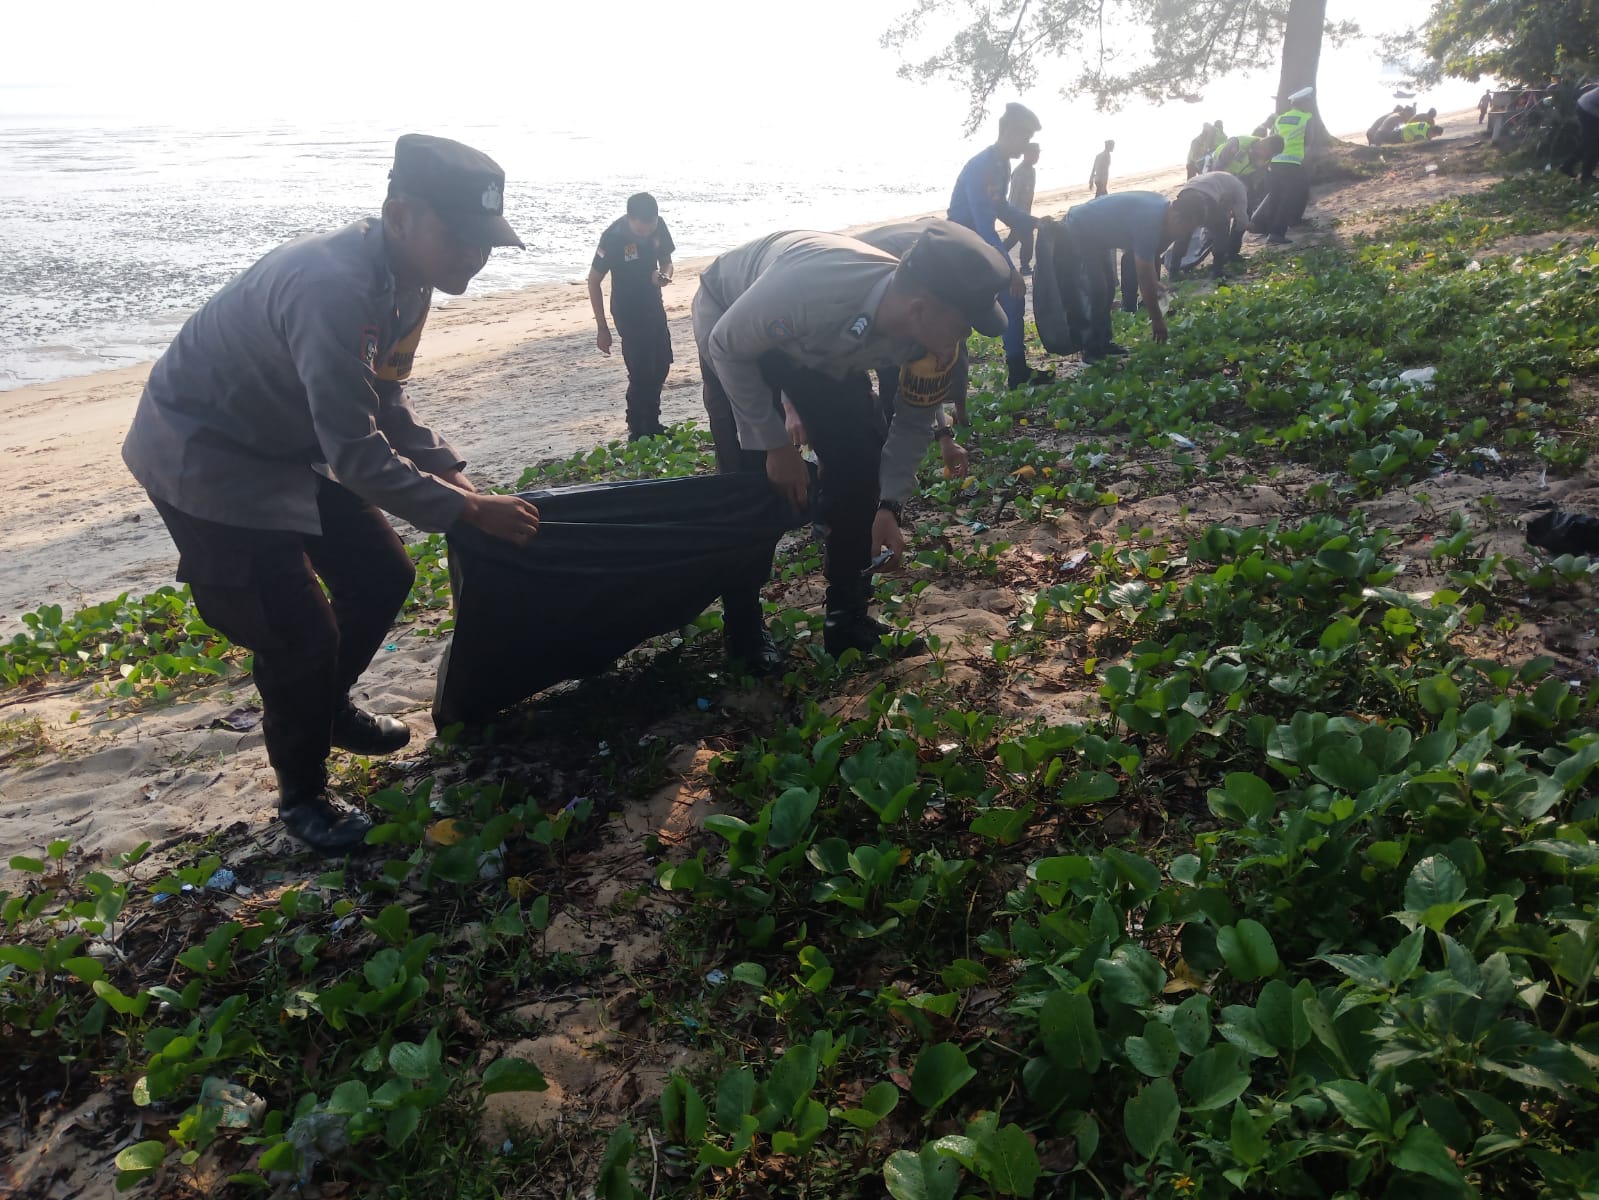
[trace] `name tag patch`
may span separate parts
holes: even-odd
[[[942,364],[936,355],[929,354],[901,367],[899,379],[899,398],[912,407],[929,408],[942,404],[947,398],[952,386],[957,358],[953,354]]]

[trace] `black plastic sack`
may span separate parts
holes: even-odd
[[[1033,280],[1033,302],[1034,318],[1041,343],[1052,354],[1066,355],[1081,350],[1080,341],[1074,337],[1064,287],[1075,286],[1069,248],[1065,245],[1066,237],[1064,226],[1053,218],[1044,218],[1039,223],[1036,236],[1035,269]]]
[[[810,521],[810,514],[796,514],[759,472],[579,486],[523,494],[541,510],[541,531],[524,548],[466,529],[448,538],[455,630],[438,672],[433,711],[436,726],[482,721],[553,684],[602,672],[643,641],[688,625],[726,590],[758,586],[767,580],[776,544],[784,532]]]
[[[1589,556],[1599,555],[1599,520],[1589,515],[1555,509],[1544,513],[1530,522],[1527,528],[1527,540],[1529,544],[1558,556],[1566,554]]]

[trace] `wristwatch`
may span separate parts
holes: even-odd
[[[935,428],[933,436],[935,440],[954,439],[956,435],[954,427],[949,425],[942,425]]]
[[[887,499],[884,499],[879,501],[878,510],[889,512],[897,519],[901,518],[903,506],[901,502]]]

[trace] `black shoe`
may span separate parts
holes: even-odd
[[[1086,350],[1081,353],[1081,360],[1086,364],[1092,364],[1104,361],[1126,357],[1129,353],[1127,349],[1119,344],[1111,342],[1104,349],[1093,351]]]
[[[334,855],[346,853],[362,845],[373,823],[365,814],[332,796],[321,781],[296,784],[288,782],[279,774],[279,817],[290,834],[321,854]]]
[[[411,735],[409,728],[402,722],[390,716],[369,713],[351,704],[346,705],[335,717],[332,729],[332,745],[357,755],[370,756],[390,754],[408,745]]]
[[[1280,234],[1272,234],[1266,240],[1267,244],[1274,245],[1289,245],[1293,243],[1290,238]]]
[[[1008,389],[1013,390],[1022,386],[1045,386],[1055,381],[1055,374],[1053,370],[1029,367],[1025,360],[1019,359],[1007,362]]]
[[[726,634],[725,639],[728,661],[734,668],[759,678],[775,677],[783,673],[785,658],[769,632],[763,627],[751,634],[741,635]]]
[[[1024,277],[1031,277],[1033,273],[1033,267],[1029,264],[1021,267],[1019,273]]]
[[[898,633],[894,628],[872,617],[865,610],[846,610],[827,613],[824,624],[824,648],[837,659],[848,649],[857,649],[863,656],[879,653],[895,658],[908,657],[925,653],[927,649],[925,640],[919,636],[904,644],[885,645],[883,639]]]

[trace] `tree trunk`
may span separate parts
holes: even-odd
[[[1284,38],[1279,86],[1277,99],[1279,112],[1288,107],[1288,96],[1302,88],[1316,84],[1326,13],[1327,0],[1291,0]]]
[[[1316,85],[1326,17],[1327,0],[1291,0],[1285,31],[1277,100],[1278,113],[1290,107],[1289,95],[1303,88]],[[1313,96],[1309,108],[1313,115],[1306,152],[1313,156],[1324,152],[1330,138],[1320,116],[1319,106]]]

